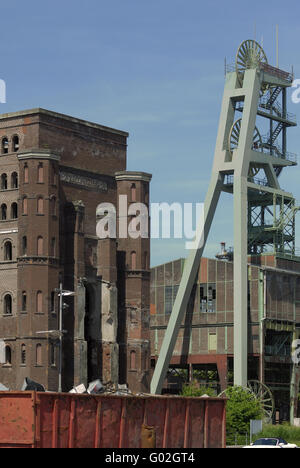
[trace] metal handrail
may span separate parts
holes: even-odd
[[[279,103],[275,101],[273,104],[268,104],[268,103],[270,99],[267,97],[261,97],[259,103],[259,107],[263,109],[274,110],[277,115],[281,118],[287,120],[291,122],[296,123],[296,114],[288,112],[284,113],[282,108]]]
[[[283,80],[289,82],[293,82],[294,78],[293,73],[287,72],[280,69],[276,67],[270,65],[266,63],[261,62],[260,64],[259,62],[259,68],[266,72]]]
[[[297,163],[297,154],[290,152],[286,151],[285,153],[282,152],[279,146],[275,143],[271,144],[270,141],[270,133],[268,133],[268,134],[262,137],[263,148],[263,152],[270,155],[274,156],[274,154],[271,154],[271,151],[275,151],[275,153],[276,157],[293,162]],[[267,148],[268,152],[265,151]]]
[[[262,70],[270,74],[290,83],[293,82],[294,78],[294,74],[289,72],[284,71],[278,68],[272,66],[266,63],[262,62],[258,64],[258,67]],[[237,69],[235,63],[228,64],[226,63],[225,67],[225,71],[226,73],[233,72]]]

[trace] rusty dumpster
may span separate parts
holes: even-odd
[[[128,396],[25,392],[0,392],[0,448],[137,448],[144,447],[142,440],[143,428],[150,428],[155,438],[155,448],[221,448],[226,446],[226,421],[225,410],[226,400],[219,398],[195,398],[172,396]]]

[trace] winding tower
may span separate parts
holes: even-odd
[[[272,253],[277,256],[287,256],[291,259],[295,254],[295,214],[299,208],[292,194],[282,189],[279,182],[279,177],[284,168],[297,165],[296,156],[287,150],[287,128],[296,126],[296,117],[287,111],[287,89],[292,86],[293,78],[292,74],[269,65],[266,55],[260,44],[253,40],[246,40],[239,46],[234,66],[226,67],[225,85],[211,177],[204,205],[204,224],[198,227],[196,248],[190,252],[186,261],[182,278],[151,383],[151,393],[160,393],[198,270],[201,258],[221,192],[233,193],[234,231],[234,384],[247,387],[248,329],[248,284],[247,269],[248,257]]]

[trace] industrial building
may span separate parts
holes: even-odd
[[[248,271],[248,379],[263,382],[272,391],[275,401],[275,409],[280,412],[280,418],[289,419],[290,394],[294,392],[292,386],[293,363],[291,357],[291,345],[295,334],[300,327],[300,261],[268,255],[264,255],[257,257],[249,258]],[[186,314],[180,328],[170,366],[170,370],[164,386],[164,391],[170,393],[180,393],[183,383],[195,380],[204,385],[212,386],[218,394],[234,383],[233,366],[234,352],[233,331],[234,327],[233,287],[233,263],[230,258],[216,259],[202,258]],[[181,259],[153,268],[151,272],[151,356],[154,364],[160,352],[161,345],[179,286],[184,265],[184,259]]]
[[[149,191],[150,173],[126,171],[127,133],[83,120],[39,108],[0,115],[0,246],[0,337],[5,343],[5,362],[0,365],[0,382],[12,390],[21,389],[25,376],[39,382],[48,390],[57,391],[60,371],[59,354],[59,285],[75,295],[63,297],[62,390],[69,391],[73,386],[100,378],[103,383],[127,383],[133,391],[147,391],[149,387],[149,293],[150,273],[149,268],[150,248],[149,239],[115,238],[100,239],[96,234],[97,206],[105,202],[115,205],[118,218],[118,200],[120,195],[127,196],[127,203],[138,202],[149,203]]]
[[[199,225],[196,237],[197,246],[190,251],[185,261],[179,260],[153,269],[151,285],[151,323],[153,368],[155,364],[151,387],[152,393],[159,393],[164,388],[169,370],[175,366],[187,368],[190,381],[196,372],[199,378],[205,381],[205,371],[214,376],[218,391],[224,391],[230,383],[253,391],[262,404],[268,419],[272,417],[275,409],[279,409],[281,419],[293,419],[297,411],[299,372],[297,353],[294,345],[299,333],[300,261],[295,244],[295,217],[299,207],[293,194],[280,185],[280,176],[283,170],[292,170],[297,163],[297,156],[288,149],[288,131],[296,126],[296,116],[288,111],[288,91],[294,80],[293,73],[269,64],[264,50],[257,41],[250,39],[242,42],[238,48],[233,65],[225,64],[225,81],[212,170],[204,205],[204,220]],[[201,258],[222,191],[233,195],[233,251],[226,253],[224,244],[216,260]],[[177,371],[177,375],[186,377],[186,373]]]

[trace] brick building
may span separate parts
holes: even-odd
[[[285,409],[285,419],[288,419],[288,408],[290,404],[290,396],[294,393],[293,385],[299,386],[299,366],[294,367],[292,361],[292,340],[298,336],[300,325],[300,265],[299,258],[290,259],[283,256],[261,255],[249,257],[248,274],[248,380],[260,380],[272,390],[277,410]],[[182,324],[171,361],[169,377],[165,382],[164,389],[169,392],[178,392],[185,379],[191,381],[194,377],[203,384],[212,384],[219,393],[229,385],[233,383],[233,326],[233,261],[202,258],[198,274],[185,318]],[[185,260],[181,259],[151,269],[151,354],[153,367],[159,352],[181,278]]]
[[[49,390],[58,390],[59,356],[57,334],[44,332],[58,330],[58,295],[56,290],[61,279],[64,289],[76,292],[74,298],[64,298],[63,327],[66,331],[63,341],[63,390],[69,390],[75,385],[100,378],[105,382],[128,383],[133,391],[147,391],[149,384],[149,291],[150,275],[149,266],[150,248],[149,239],[99,239],[96,234],[96,206],[105,201],[117,207],[120,195],[127,195],[128,204],[135,202],[149,203],[149,185],[151,174],[125,171],[128,133],[42,109],[0,115],[0,184],[0,337],[5,343],[5,364],[0,365],[0,382],[12,389],[19,389],[26,376],[44,385]]]

